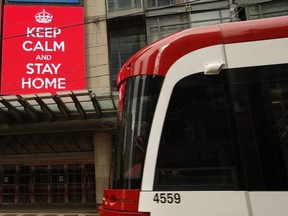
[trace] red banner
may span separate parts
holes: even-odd
[[[60,91],[74,90],[86,88],[85,56],[84,33],[84,15],[82,7],[29,6],[24,6],[6,5],[4,9],[3,43],[2,64],[1,94],[19,94],[49,92],[54,93]]]

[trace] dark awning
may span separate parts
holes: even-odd
[[[15,154],[57,152],[85,151],[89,151],[93,150],[93,134],[100,131],[113,132],[116,126],[118,103],[118,94],[115,92],[96,94],[88,90],[77,90],[79,91],[61,92],[56,94],[44,93],[39,94],[19,95],[0,96],[0,154]]]

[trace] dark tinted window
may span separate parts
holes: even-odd
[[[125,85],[123,99],[122,114],[120,110],[119,134],[117,142],[115,160],[114,175],[113,188],[132,189],[140,188],[141,184],[143,164],[145,157],[147,144],[155,108],[164,77],[154,76],[146,76],[137,76],[129,78],[123,85]]]
[[[166,116],[160,145],[155,178],[155,189],[188,190],[236,190],[287,190],[288,186],[288,101],[288,68],[286,64],[276,66],[245,68],[230,70],[223,70],[218,76],[208,76],[201,73],[190,76],[180,81],[174,88]]]

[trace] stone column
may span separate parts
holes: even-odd
[[[112,135],[108,133],[98,133],[94,134],[94,155],[95,167],[96,189],[96,201],[97,205],[102,204],[102,200],[103,194],[104,189],[108,188],[109,184],[109,175],[111,162],[112,150]]]
[[[86,54],[86,61],[87,85],[87,89],[88,89],[98,94],[110,92],[110,77],[109,73],[108,42],[107,24],[106,13],[106,0],[84,0],[85,14],[85,22],[91,23],[85,25],[85,32]]]

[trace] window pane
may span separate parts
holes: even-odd
[[[156,170],[155,188],[165,190],[169,189],[222,190],[277,191],[288,191],[288,117],[287,113],[288,107],[288,64],[278,65],[222,70],[218,76],[206,76],[201,73],[184,79],[175,86],[170,101],[163,129]]]
[[[139,8],[143,6],[142,5],[141,0],[108,0],[107,3],[108,12],[111,12],[119,10],[135,8]]]
[[[81,203],[82,201],[82,173],[81,164],[70,164],[72,165],[68,165],[68,194],[69,203]]]
[[[192,27],[204,26],[218,24],[220,23],[229,21],[230,17],[230,13],[228,9],[224,9],[226,10],[212,11],[208,12],[194,13],[190,14],[190,18],[192,25]]]
[[[51,165],[51,202],[54,203],[65,203],[65,183],[67,182],[65,174],[65,170],[64,165],[58,164],[60,165]]]
[[[156,1],[158,0],[147,0],[148,8],[155,7],[156,7]]]
[[[288,15],[288,2],[286,1],[272,1],[270,2],[266,2],[258,4],[251,5],[246,7],[245,8],[247,14],[247,18],[250,19],[269,18],[267,17],[283,16]]]
[[[222,19],[225,18],[230,18],[230,11],[228,10],[222,10],[220,11]]]
[[[130,19],[126,21],[128,25],[129,23],[129,27],[124,27],[126,26],[120,27],[116,24],[111,22],[109,27],[112,33],[109,39],[109,44],[110,54],[109,58],[110,64],[110,69],[111,79],[112,85],[114,82],[113,88],[117,87],[115,84],[117,80],[117,75],[121,67],[128,59],[130,57],[146,45],[146,40],[145,33],[144,24],[140,26]],[[137,22],[142,22],[138,20]]]
[[[148,8],[159,7],[163,7],[171,5],[179,4],[184,3],[187,1],[185,0],[147,0],[147,2]]]
[[[171,188],[213,188],[235,188],[235,168],[233,163],[232,144],[230,138],[228,112],[227,113],[225,86],[217,82],[213,82],[207,76],[198,74],[184,79],[177,84],[174,88],[168,108],[162,135],[157,165],[156,178],[157,190],[168,186]]]
[[[142,6],[141,0],[134,0],[135,8],[138,8]]]
[[[213,12],[208,12],[196,13],[192,13],[190,16],[190,17],[193,22],[196,21],[200,21],[212,19],[220,19],[220,16],[219,11],[211,11]]]
[[[35,167],[35,174],[34,178],[35,188],[35,203],[47,203],[48,201],[48,179],[49,181],[48,172],[48,166],[46,165],[38,165],[36,166]]]
[[[131,8],[132,7],[131,2],[131,0],[118,0],[118,5],[119,9],[127,8]]]
[[[288,9],[287,11],[281,12],[276,12],[267,14],[263,14],[262,18],[266,18],[280,16],[284,16],[288,15]]]
[[[5,203],[15,203],[16,185],[15,176],[16,178],[16,166],[14,165],[3,165],[3,175],[1,175],[2,180],[3,184],[2,189],[3,194],[2,195],[2,202]],[[1,179],[0,181],[1,183]]]
[[[161,37],[166,36],[177,31],[178,31],[182,30],[187,29],[188,25],[173,25],[169,26],[165,26],[160,28],[161,34],[162,32],[161,36],[163,36]]]
[[[213,21],[209,21],[203,22],[205,21],[201,22],[196,22],[192,23],[192,27],[196,27],[205,26],[217,24],[221,23],[220,20],[215,20]]]
[[[178,15],[179,14],[175,15],[165,16],[155,18],[147,19],[148,38],[148,42],[151,43],[167,35],[181,30],[188,29],[189,27],[189,22],[186,14],[182,14]]]
[[[158,5],[159,7],[163,6],[167,6],[172,4],[171,0],[158,0]]]
[[[159,93],[163,80],[161,76],[136,76],[126,80],[125,87],[121,87],[123,91],[120,100],[123,101],[122,113],[120,113],[119,132],[119,137],[117,145],[115,160],[114,178],[113,187],[116,188],[120,188],[133,189],[140,188],[142,171],[145,155],[145,151],[147,143],[154,111]]]
[[[266,13],[272,13],[270,14],[277,12],[285,11],[288,12],[288,2],[286,1],[279,1],[277,2],[272,2],[261,4],[261,10],[264,15],[264,13],[268,14]]]
[[[288,149],[287,147],[288,141],[286,133],[287,129],[287,91],[288,87],[287,76],[288,65],[277,65],[273,66],[259,67],[232,70],[231,77],[233,77],[231,92],[233,100],[235,118],[238,136],[239,150],[241,154],[241,158],[246,184],[245,189],[252,190],[280,191],[288,189]]]
[[[114,1],[116,0],[108,0],[108,11],[114,11],[115,9],[115,2]]]

